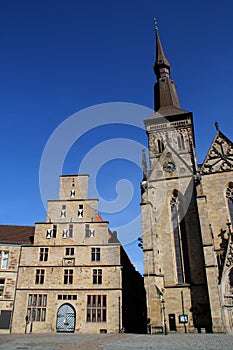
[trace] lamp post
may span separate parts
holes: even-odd
[[[32,311],[31,316],[31,322],[30,329],[30,333],[32,333],[33,326],[33,322],[35,317],[35,305],[37,304],[33,303],[32,305],[33,305],[32,309],[31,313]]]
[[[161,301],[161,305],[163,317],[163,331],[164,335],[167,335],[166,319],[165,312],[165,301],[163,298]]]

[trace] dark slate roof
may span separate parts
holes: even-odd
[[[34,226],[24,226],[4,225],[0,225],[0,244],[31,244],[33,243],[35,228]]]

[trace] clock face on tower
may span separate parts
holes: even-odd
[[[168,172],[172,172],[174,171],[176,167],[174,162],[170,161],[166,161],[168,162],[164,163],[164,167],[163,165],[164,170]]]

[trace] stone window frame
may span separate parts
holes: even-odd
[[[66,205],[62,205],[61,210],[60,217],[62,218],[66,218]]]
[[[107,322],[107,295],[87,295],[87,307],[86,322]]]
[[[70,222],[69,225],[67,236],[68,238],[72,238],[73,236],[73,226],[74,226],[72,222]]]
[[[100,261],[101,255],[101,251],[100,247],[91,247],[91,260],[92,262],[96,261]]]
[[[0,269],[6,269],[8,268],[9,258],[9,250],[1,250],[0,253]]]
[[[72,269],[64,269],[63,282],[64,285],[71,285],[73,284],[74,276],[74,270]]]
[[[35,284],[44,284],[45,280],[45,269],[36,269],[35,278]]]
[[[39,251],[39,261],[48,261],[49,248],[47,247],[41,247]]]
[[[83,218],[84,216],[84,205],[83,204],[79,204],[78,209],[78,218]]]
[[[65,256],[74,256],[74,247],[66,247],[65,250]]]
[[[28,296],[27,315],[29,321],[39,321],[43,322],[46,321],[47,301],[47,294],[29,294]]]
[[[69,294],[58,294],[57,296],[57,300],[77,300],[77,296],[75,293],[74,295],[72,294],[73,295]]]
[[[93,269],[92,272],[92,281],[93,285],[102,285],[103,273],[102,269]]]

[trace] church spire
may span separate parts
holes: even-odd
[[[157,78],[157,81],[154,87],[154,95],[155,111],[166,108],[167,109],[169,108],[172,113],[172,109],[180,109],[180,105],[178,95],[176,90],[175,83],[171,80],[170,75],[170,64],[165,56],[162,45],[160,39],[156,20],[155,19],[156,45],[156,59],[154,65],[154,71]]]
[[[160,77],[167,76],[165,75],[170,76],[170,64],[166,57],[165,56],[162,46],[159,36],[157,22],[154,18],[156,37],[156,59],[154,65],[154,71],[158,80]]]

